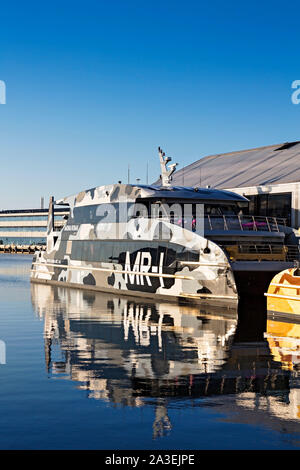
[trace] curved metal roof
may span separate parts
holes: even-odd
[[[215,188],[233,188],[297,182],[300,182],[300,141],[286,143],[228,153],[206,156],[179,170],[174,174],[172,182],[175,184],[185,184],[189,186],[204,186],[209,185]]]

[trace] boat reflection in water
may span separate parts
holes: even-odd
[[[267,331],[265,335],[267,339],[272,354],[276,360],[282,363],[282,368],[293,371],[300,371],[300,320],[294,323],[290,320],[279,320],[271,314],[268,314],[267,325]],[[299,403],[299,418],[300,416],[300,401]]]
[[[296,424],[298,433],[300,395],[296,387],[291,391],[291,383],[297,381],[297,371],[285,368],[281,355],[276,354],[269,337],[265,340],[263,327],[253,329],[255,334],[251,333],[247,313],[224,309],[210,309],[205,311],[200,308],[169,303],[158,303],[73,289],[34,284],[31,287],[33,306],[38,315],[44,319],[45,358],[48,373],[54,376],[68,377],[79,384],[79,388],[86,390],[89,398],[100,399],[117,405],[141,407],[149,404],[156,407],[153,428],[153,438],[161,436],[172,428],[167,410],[174,404],[178,406],[205,406],[212,400],[215,407],[221,406],[222,413],[227,411],[237,422],[256,422],[281,428],[283,419],[287,418]],[[294,406],[290,406],[292,392]],[[252,325],[255,320],[252,310]],[[278,424],[273,420],[278,417]]]

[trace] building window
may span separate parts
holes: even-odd
[[[250,200],[249,207],[249,213],[252,215],[264,216],[273,217],[280,217],[285,218],[288,226],[292,225],[291,224],[291,193],[280,193],[276,194],[260,194],[256,195],[246,196]]]

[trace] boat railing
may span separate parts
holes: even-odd
[[[225,215],[221,216],[209,215],[205,215],[204,220],[205,226],[204,224],[205,231],[212,231],[216,230],[233,231],[255,231],[280,232],[280,226],[286,226],[286,219],[282,218],[268,217],[261,216],[243,215]]]
[[[223,245],[223,248],[227,253],[229,257],[232,261],[242,261],[240,260],[249,261],[261,261],[265,260],[274,261],[281,261],[292,262],[300,259],[300,249],[299,245],[266,244],[239,244],[235,245]]]
[[[288,244],[287,249],[286,261],[292,262],[293,261],[299,261],[300,259],[300,246],[298,245],[289,245]]]
[[[231,231],[280,232],[282,226],[286,226],[286,219],[284,218],[260,216],[244,215],[210,215],[206,214],[202,219],[198,219],[192,216],[183,217],[161,216],[156,215],[148,218],[155,219],[159,219],[163,221],[167,221],[193,231],[197,232],[202,231],[206,232],[213,231]]]

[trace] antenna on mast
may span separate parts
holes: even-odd
[[[161,174],[162,186],[166,186],[170,188],[172,179],[172,174],[176,171],[176,167],[179,163],[171,164],[167,167],[167,164],[172,160],[171,157],[166,157],[165,154],[160,147],[158,147],[158,151],[160,160],[161,170]]]

